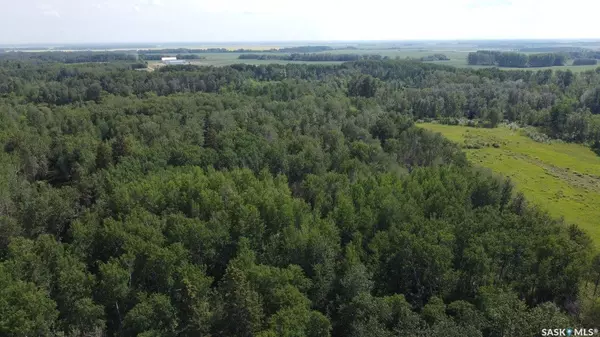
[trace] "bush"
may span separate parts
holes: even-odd
[[[540,132],[536,129],[532,127],[525,127],[527,128],[523,128],[523,130],[528,137],[537,142],[548,144],[552,143],[553,141],[549,136],[545,134]]]

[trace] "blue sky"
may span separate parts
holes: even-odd
[[[137,0],[0,0],[5,3],[0,12],[0,44],[122,42],[193,42],[315,40],[381,40],[450,39],[600,38],[600,31],[596,17],[600,10],[600,2],[593,0],[483,0],[359,0],[334,1],[320,0]]]

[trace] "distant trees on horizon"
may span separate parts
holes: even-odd
[[[305,53],[303,54],[296,53],[287,55],[267,54],[243,54],[238,57],[238,59],[246,60],[250,59],[261,60],[271,60],[294,61],[324,62],[333,61],[341,61],[345,62],[363,60],[379,60],[386,59],[386,57],[375,54],[342,54],[320,53]]]
[[[441,54],[437,53],[435,54],[426,56],[421,58],[421,61],[429,62],[434,61],[446,61],[451,60],[445,54]]]
[[[514,52],[498,51],[480,50],[468,54],[467,61],[469,65],[480,65],[506,67],[514,67],[518,68],[533,67],[542,67],[561,66],[565,64],[567,59],[567,55],[560,53],[541,53],[528,55],[523,53]]]
[[[23,61],[57,62],[70,64],[75,63],[100,62],[131,61],[137,61],[137,56],[138,55],[124,52],[99,52],[81,51],[67,52],[63,51],[41,52],[11,52],[13,51],[0,53],[0,60]]]
[[[573,60],[573,64],[574,66],[589,65],[596,65],[598,62],[598,60],[596,59],[580,58]]]
[[[218,48],[195,48],[197,49],[184,48],[149,49],[139,50],[137,52],[141,54],[183,54],[206,53],[270,53],[274,52],[287,53],[311,53],[334,50],[334,48],[329,46],[298,46],[296,47],[273,48],[269,49],[248,49],[240,48],[236,49]]]

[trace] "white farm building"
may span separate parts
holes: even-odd
[[[161,60],[165,65],[179,65],[186,64],[187,62],[183,60],[177,60],[177,58],[175,57],[162,57]]]

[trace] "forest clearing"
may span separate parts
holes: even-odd
[[[589,232],[596,244],[600,245],[600,172],[600,158],[587,147],[571,143],[556,143],[548,144],[537,142],[526,136],[522,130],[512,130],[507,127],[489,129],[426,123],[419,126],[442,134],[449,139],[460,144],[473,164],[488,168],[509,178],[514,182],[518,190],[523,192],[527,199],[538,205],[555,217],[563,217],[567,223],[576,223]]]

